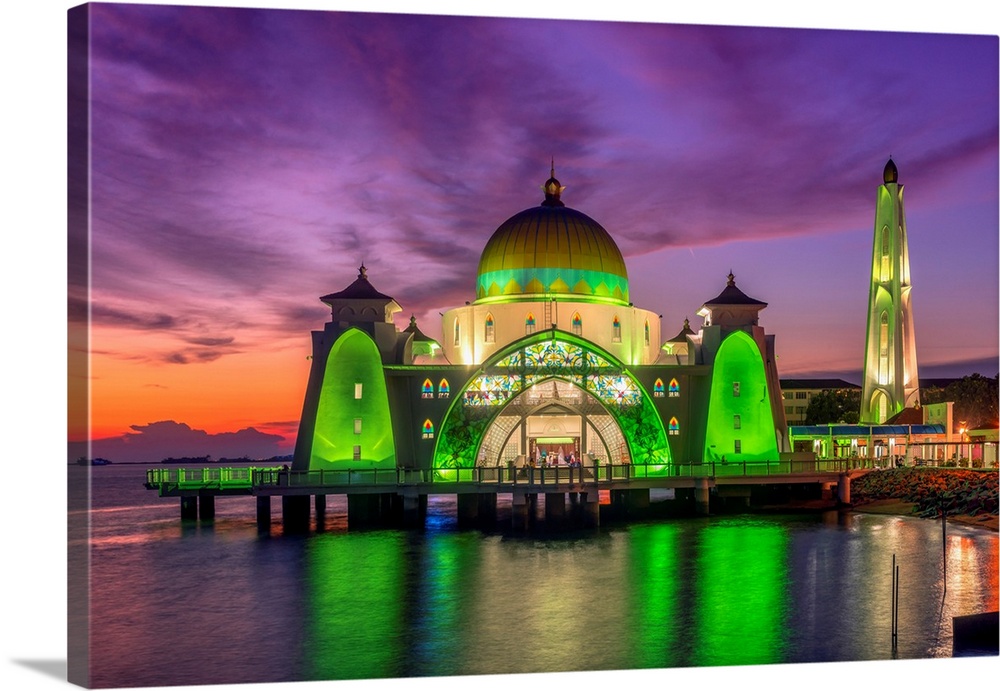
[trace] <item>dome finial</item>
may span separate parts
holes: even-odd
[[[359,268],[359,278],[363,278],[367,280],[367,270],[363,262],[363,260]]]
[[[551,162],[550,177],[543,186],[545,194],[545,199],[541,206],[564,206],[560,199],[561,192],[565,189],[555,177],[554,172],[554,156]]]
[[[731,269],[727,277],[727,286],[735,286],[735,278],[733,273]]]
[[[898,183],[898,170],[890,155],[889,159],[886,164],[883,173],[884,184]]]

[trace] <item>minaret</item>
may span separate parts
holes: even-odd
[[[879,186],[875,219],[870,290],[860,420],[861,424],[880,424],[906,407],[919,407],[919,387],[911,299],[911,289],[907,239],[903,202],[903,185],[898,183],[898,171],[891,157],[884,168],[883,184]]]

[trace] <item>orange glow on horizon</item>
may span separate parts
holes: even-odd
[[[284,434],[289,443],[287,428],[298,424],[309,368],[306,358],[310,346],[307,334],[301,340],[301,346],[246,347],[245,352],[231,352],[208,362],[172,363],[156,353],[176,349],[176,340],[165,336],[153,337],[122,329],[95,329],[91,359],[91,430],[70,429],[70,441],[114,437],[132,432],[131,426],[171,420],[211,434],[236,431],[248,427]]]

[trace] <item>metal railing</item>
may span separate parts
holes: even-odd
[[[272,488],[321,488],[414,486],[436,483],[473,483],[485,485],[544,486],[588,484],[609,484],[641,480],[706,477],[750,477],[826,473],[834,474],[874,466],[865,459],[828,459],[824,460],[775,460],[673,464],[600,464],[579,466],[523,467],[506,466],[421,469],[398,468],[297,471],[279,467],[151,468],[146,472],[146,488],[164,491],[206,489],[244,491]]]

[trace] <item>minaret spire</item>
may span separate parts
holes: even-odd
[[[898,181],[898,169],[890,156],[883,171],[883,183],[879,186],[875,218],[866,340],[860,420],[864,424],[880,424],[906,407],[919,407],[919,384],[912,309],[908,246],[903,200],[903,186]]]

